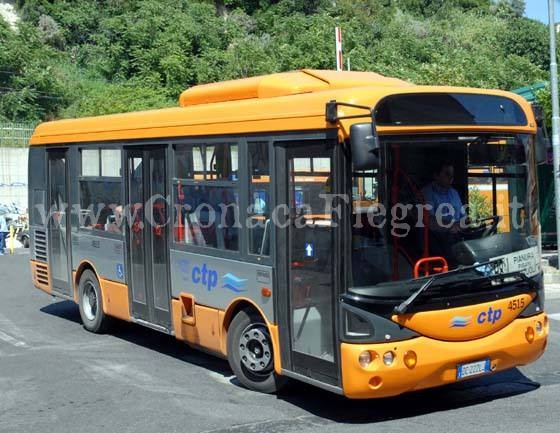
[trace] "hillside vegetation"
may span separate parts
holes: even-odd
[[[0,18],[0,120],[34,121],[66,117],[76,117],[177,105],[179,92],[196,84],[304,68],[334,69],[334,26],[342,26],[345,57],[350,59],[352,70],[368,70],[422,84],[442,84],[510,89],[547,79],[549,58],[547,26],[522,17],[525,2],[517,0],[282,0],[224,0],[214,1],[170,0],[19,0],[15,4],[21,19],[14,30]]]

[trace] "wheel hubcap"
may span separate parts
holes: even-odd
[[[243,331],[239,340],[239,353],[242,364],[249,370],[256,373],[268,373],[272,368],[272,347],[268,331],[264,325],[260,324],[251,324]]]
[[[87,319],[91,321],[95,320],[98,306],[98,303],[96,294],[95,289],[92,283],[87,282],[84,288],[84,293],[82,303],[83,310],[85,315]]]

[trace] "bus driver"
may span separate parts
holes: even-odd
[[[461,230],[460,223],[461,219],[467,217],[458,192],[452,185],[454,178],[454,167],[449,161],[441,161],[434,168],[432,175],[434,180],[422,189],[422,193],[425,204],[432,206],[429,208],[430,218],[429,224],[431,241],[430,244],[430,252],[434,255],[442,255],[449,260],[452,256],[451,251],[451,246],[458,240],[456,234]]]

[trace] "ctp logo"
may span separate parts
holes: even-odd
[[[196,284],[201,284],[209,291],[216,287],[218,283],[218,275],[217,271],[210,269],[205,263],[201,267],[197,266],[193,266],[191,276],[192,282]]]
[[[471,322],[472,320],[472,316],[456,316],[451,319],[450,323],[450,327],[464,327],[468,326]]]
[[[489,307],[488,311],[483,311],[478,314],[477,319],[477,323],[480,324],[489,323],[494,324],[501,319],[502,315],[502,310],[498,308],[499,309],[494,309],[491,307]]]
[[[205,263],[200,265],[196,264],[191,265],[189,261],[185,259],[181,259],[177,261],[177,266],[180,272],[183,276],[183,280],[203,287],[209,292],[218,287],[219,281],[219,275],[217,271],[213,269]],[[236,293],[240,293],[247,290],[245,287],[247,279],[240,278],[230,272],[222,276],[222,287]]]
[[[246,291],[244,288],[247,279],[242,279],[238,277],[231,273],[227,273],[227,274],[223,276],[223,283],[224,283],[222,287],[232,291],[238,293]]]

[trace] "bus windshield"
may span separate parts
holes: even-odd
[[[499,261],[501,273],[523,271],[529,278],[540,273],[538,251],[537,193],[533,139],[530,135],[488,135],[467,134],[450,136],[437,135],[381,137],[382,166],[375,170],[352,172],[352,286],[361,287],[396,281],[413,279],[490,261]]]

